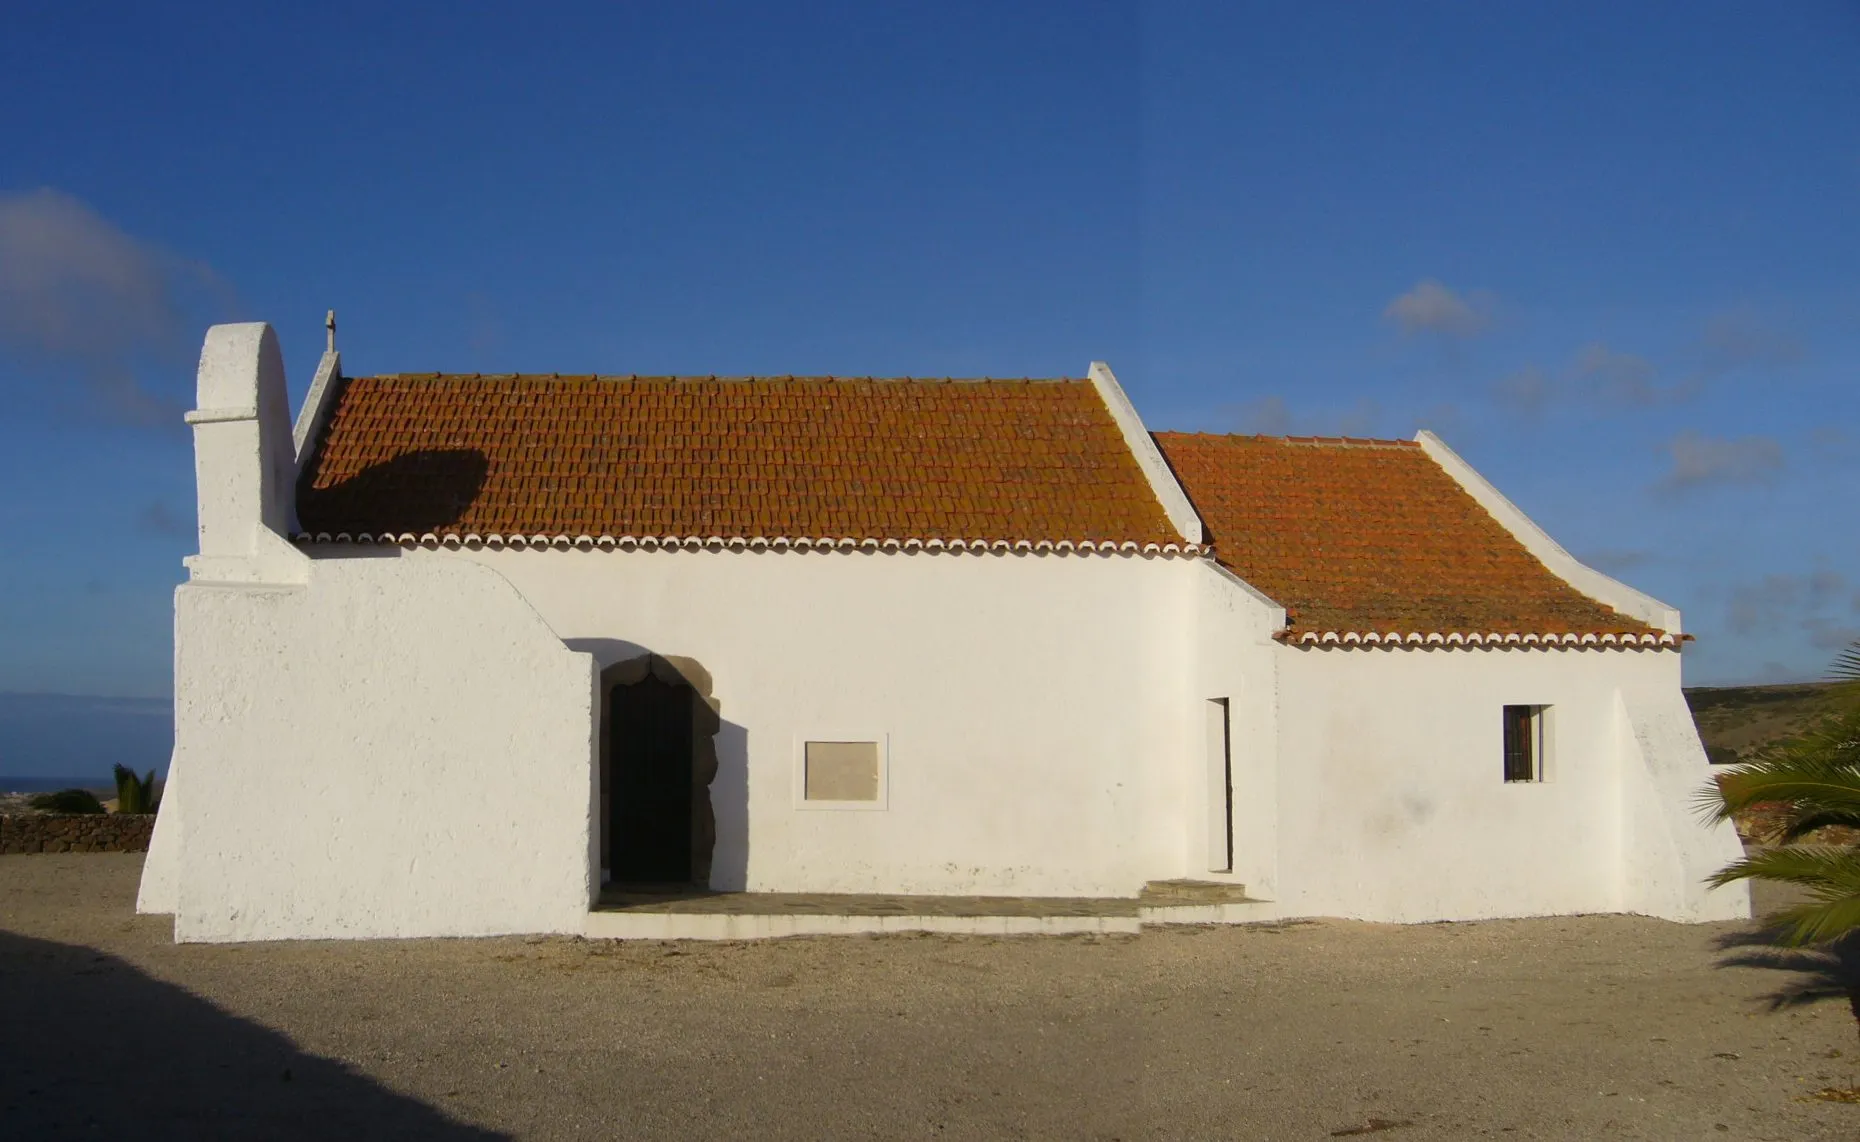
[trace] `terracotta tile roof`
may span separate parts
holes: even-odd
[[[1188,547],[1174,530],[1096,388],[1087,380],[966,382],[783,377],[750,379],[419,374],[348,379],[299,484],[300,538],[398,542],[777,543],[1181,550]]]
[[[1546,568],[1416,443],[1405,441],[1157,433],[1154,437],[1205,524],[1217,560],[1288,610],[1288,629],[1278,637],[1291,641],[1401,642],[1590,642],[1671,645],[1671,637],[1582,594]]]

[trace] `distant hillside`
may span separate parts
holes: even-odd
[[[1690,688],[1684,691],[1709,759],[1715,764],[1727,764],[1746,759],[1763,746],[1803,730],[1830,708],[1834,683],[1809,683],[1759,686]]]

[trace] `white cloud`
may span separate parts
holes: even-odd
[[[174,538],[192,538],[196,532],[195,522],[190,518],[185,518],[162,501],[153,501],[143,506],[137,514],[137,522],[141,530],[149,534]]]
[[[467,322],[467,344],[474,354],[486,356],[495,354],[504,344],[506,330],[499,309],[493,301],[484,293],[473,291],[466,296]]]
[[[1555,394],[1555,385],[1542,370],[1532,366],[1517,371],[1501,379],[1494,387],[1499,404],[1528,417],[1538,417],[1544,413]]]
[[[1616,351],[1605,344],[1597,342],[1585,345],[1578,355],[1576,365],[1578,375],[1595,385],[1603,397],[1616,403],[1639,407],[1651,406],[1662,402],[1665,393],[1656,385],[1656,371],[1652,363],[1640,356]]]
[[[1860,613],[1860,596],[1848,598],[1853,586],[1844,575],[1825,567],[1805,575],[1773,574],[1731,587],[1727,605],[1727,624],[1734,634],[1749,636],[1767,629],[1792,626],[1804,632],[1810,645],[1821,651],[1839,650],[1860,640],[1860,626],[1851,617]]]
[[[1244,433],[1267,435],[1286,435],[1291,432],[1292,420],[1290,412],[1284,399],[1276,395],[1269,395],[1242,407],[1239,418],[1240,431]]]
[[[1366,397],[1360,399],[1350,407],[1331,414],[1327,421],[1319,421],[1332,426],[1332,430],[1320,434],[1358,437],[1369,437],[1375,433],[1377,424],[1381,419],[1381,407],[1372,399]]]
[[[1860,625],[1849,623],[1845,624],[1822,616],[1813,616],[1803,621],[1804,628],[1808,634],[1811,645],[1820,650],[1835,651],[1860,643]]]
[[[1785,467],[1782,445],[1773,437],[1754,435],[1732,439],[1707,437],[1689,430],[1681,433],[1667,444],[1673,465],[1656,486],[1660,491],[1677,492],[1715,484],[1756,484],[1770,482]]]
[[[1655,559],[1652,552],[1639,549],[1599,549],[1586,552],[1581,556],[1581,561],[1591,567],[1611,575],[1622,573],[1645,565]]]
[[[1410,429],[1405,435],[1411,437],[1419,430],[1428,430],[1445,439],[1458,441],[1463,440],[1470,434],[1461,407],[1453,402],[1441,402],[1428,407],[1410,420]]]
[[[1806,592],[1802,577],[1783,574],[1769,574],[1757,580],[1733,585],[1727,603],[1727,620],[1730,628],[1735,634],[1748,635],[1766,627],[1779,625],[1789,620],[1793,612],[1802,606]]]
[[[72,369],[87,385],[90,403],[112,417],[135,422],[179,425],[180,399],[151,390],[138,375],[138,365],[152,356],[175,358],[197,331],[182,301],[187,289],[215,286],[210,271],[169,256],[129,235],[72,196],[50,188],[0,196],[0,348]]]
[[[1504,376],[1491,389],[1499,406],[1529,419],[1540,419],[1554,407],[1579,408],[1598,413],[1630,409],[1637,410],[1681,403],[1697,395],[1700,387],[1696,377],[1671,385],[1661,384],[1657,367],[1646,358],[1614,349],[1605,343],[1592,342],[1579,349],[1570,367],[1553,374],[1531,365]]]
[[[1714,374],[1748,366],[1776,368],[1799,363],[1805,355],[1804,347],[1798,339],[1768,323],[1748,306],[1721,312],[1708,319],[1702,339],[1707,371]]]
[[[1485,330],[1491,322],[1489,296],[1476,292],[1462,296],[1435,279],[1424,279],[1389,302],[1383,313],[1385,319],[1393,321],[1407,334],[1434,333],[1456,338],[1471,337]]]
[[[1382,419],[1382,410],[1376,402],[1366,397],[1347,407],[1310,410],[1294,414],[1282,396],[1269,395],[1241,407],[1237,418],[1239,431],[1246,434],[1370,437]]]

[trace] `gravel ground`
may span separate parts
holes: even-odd
[[[1811,1091],[1860,1081],[1860,1040],[1841,1002],[1769,1010],[1767,997],[1817,982],[1812,971],[1720,966],[1736,955],[1737,925],[1690,927],[1631,917],[1585,917],[1401,927],[1331,921],[1092,938],[882,937],[675,945],[528,939],[174,946],[166,920],[132,915],[139,855],[0,856],[0,1137],[865,1138],[1182,1138],[1841,1139],[1860,1138],[1860,1106],[1814,1100]]]

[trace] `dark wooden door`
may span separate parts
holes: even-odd
[[[665,683],[650,675],[640,683],[616,687],[610,692],[607,722],[611,765],[610,866],[614,880],[625,883],[689,883],[691,876],[692,824],[692,689],[687,685]]]

